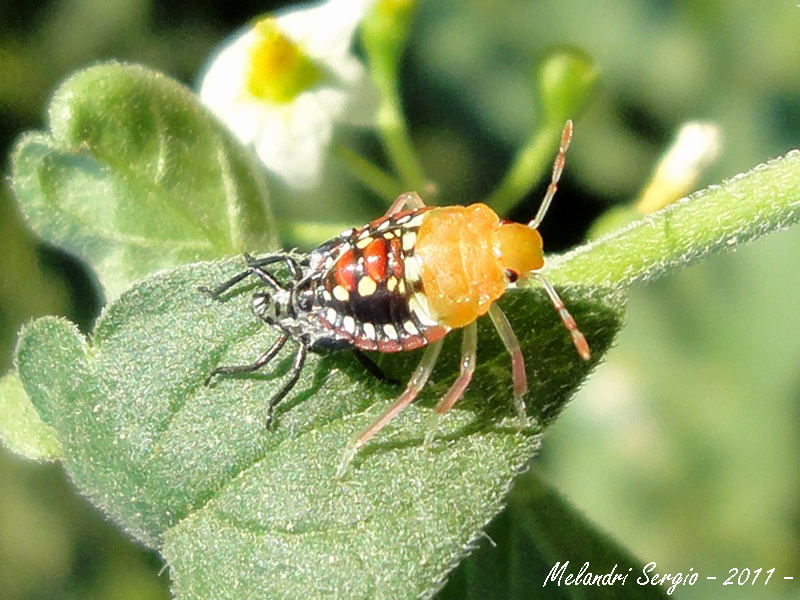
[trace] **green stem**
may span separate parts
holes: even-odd
[[[369,61],[372,77],[380,96],[380,103],[377,119],[377,126],[385,146],[388,158],[401,178],[404,189],[394,193],[392,197],[403,191],[421,190],[427,182],[424,172],[418,160],[406,126],[399,91],[399,76],[400,64],[412,26],[416,4],[416,0],[385,0],[374,4],[362,23],[362,42]]]
[[[338,143],[333,149],[334,154],[345,166],[354,177],[379,196],[388,200],[392,200],[405,189],[399,181],[353,150]]]
[[[561,256],[550,257],[546,275],[556,284],[572,283],[590,286],[626,286],[660,277],[679,267],[684,267],[706,256],[758,238],[767,233],[785,228],[800,220],[800,152],[794,151],[784,157],[769,162],[718,186],[706,189]]]
[[[504,215],[509,213],[514,207],[540,179],[543,173],[549,173],[548,165],[554,160],[556,154],[558,141],[564,123],[552,123],[543,126],[520,152],[499,186],[495,190],[484,202],[490,206],[499,214]]]
[[[381,100],[378,116],[378,127],[386,148],[387,154],[392,164],[400,175],[405,191],[422,190],[427,181],[425,174],[418,160],[403,117],[400,99],[396,87],[388,81],[386,85],[380,86]]]

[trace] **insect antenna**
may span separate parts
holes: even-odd
[[[566,152],[570,144],[573,132],[573,124],[572,120],[567,120],[562,133],[559,149],[553,164],[551,179],[544,198],[533,220],[528,223],[529,228],[537,229],[544,218],[556,193],[560,179],[564,169]],[[569,333],[580,356],[584,361],[588,361],[592,355],[585,337],[578,327],[573,317],[553,286],[542,274],[532,273],[541,283],[551,302]]]
[[[543,200],[534,219],[529,222],[528,226],[534,229],[538,228],[544,218],[555,195],[565,164],[565,156],[571,140],[573,131],[573,122],[569,119],[565,125],[563,130],[558,152],[553,165],[551,180]]]

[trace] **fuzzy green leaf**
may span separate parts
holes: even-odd
[[[114,297],[132,282],[153,271],[199,260],[207,260],[244,251],[266,251],[278,247],[262,173],[250,156],[202,106],[191,92],[168,78],[146,68],[111,63],[90,68],[71,77],[58,90],[49,105],[49,132],[23,136],[14,153],[12,184],[22,210],[31,228],[47,242],[63,247],[91,265],[109,297]]]
[[[44,423],[39,415],[30,402],[24,391],[22,384],[16,371],[10,371],[0,378],[0,434],[0,441],[6,448],[19,455],[32,460],[42,461],[58,459],[61,455],[61,449],[53,429]]]
[[[430,407],[458,372],[458,340],[452,335],[420,405],[410,407],[359,454],[344,480],[333,479],[348,436],[368,423],[401,390],[370,378],[348,352],[312,357],[303,380],[277,411],[273,429],[264,426],[264,407],[288,368],[290,354],[257,376],[217,379],[207,388],[202,381],[215,365],[252,361],[277,335],[253,318],[247,287],[224,301],[212,301],[196,286],[217,282],[241,267],[237,260],[188,266],[145,280],[118,298],[100,317],[89,344],[67,321],[51,318],[37,320],[22,332],[16,359],[26,391],[45,422],[55,429],[64,450],[66,468],[82,492],[140,540],[159,549],[171,565],[177,597],[205,598],[310,597],[323,581],[334,596],[407,597],[430,594],[463,555],[470,542],[503,506],[505,490],[538,446],[538,428],[520,432],[514,427],[508,355],[487,322],[480,327],[480,364],[467,396],[449,415],[431,449],[422,448]],[[507,294],[503,302],[529,360],[529,413],[543,423],[553,417],[593,365],[581,362],[543,293],[523,290]],[[623,298],[618,292],[572,288],[563,291],[599,357],[610,344],[620,322]],[[386,370],[406,378],[420,354],[383,357]]]

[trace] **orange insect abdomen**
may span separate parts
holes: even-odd
[[[499,217],[485,204],[476,204],[466,207],[456,206],[433,209],[427,212],[418,232],[414,252],[419,263],[422,285],[427,298],[431,316],[442,324],[454,328],[462,327],[487,313],[491,304],[503,295],[506,285],[502,268],[498,263],[493,247],[494,233],[500,225]]]

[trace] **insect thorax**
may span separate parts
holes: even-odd
[[[266,323],[275,327],[290,337],[300,341],[313,350],[346,347],[350,345],[349,340],[332,332],[321,323],[317,316],[318,309],[314,304],[313,281],[306,280],[300,282],[300,286],[284,290],[256,292],[253,296],[252,304],[255,314]]]

